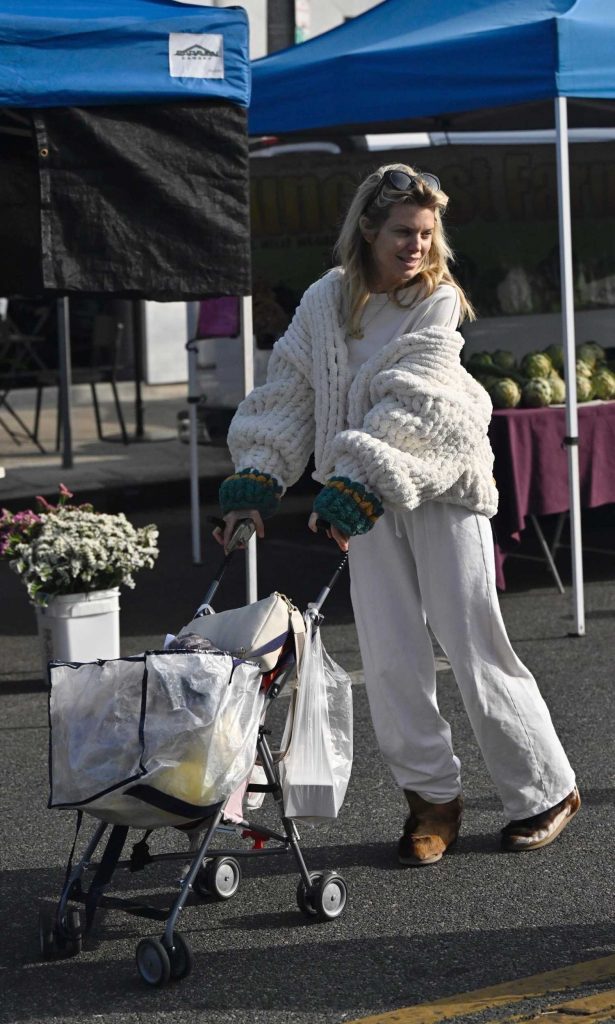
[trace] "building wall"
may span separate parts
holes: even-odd
[[[354,17],[377,5],[371,0],[295,0],[296,8],[296,22],[300,25],[307,21],[308,28],[301,33],[310,38],[343,24],[346,18]],[[241,0],[241,6],[245,9],[248,16],[250,28],[250,56],[253,60],[267,54],[267,0]],[[213,1],[211,5],[221,7],[238,5],[230,0],[222,2]]]

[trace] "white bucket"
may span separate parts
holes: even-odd
[[[37,607],[36,610],[42,657],[43,677],[47,679],[47,663],[51,660],[82,662],[113,659],[120,657],[119,604],[119,587],[113,589],[58,596],[51,599],[46,608]]]

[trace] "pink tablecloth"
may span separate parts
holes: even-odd
[[[507,553],[515,548],[530,512],[538,516],[564,512],[569,509],[567,454],[563,441],[566,434],[565,411],[563,407],[502,410],[494,411],[489,433],[495,457],[494,473],[500,496],[499,510],[493,521],[496,554],[497,584],[500,589],[506,589],[503,565]],[[605,402],[596,401],[579,406],[579,455],[581,506],[590,508],[615,501],[615,401]]]

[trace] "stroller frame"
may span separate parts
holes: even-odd
[[[294,856],[300,875],[296,893],[297,906],[308,919],[330,922],[340,916],[347,902],[347,884],[336,871],[309,871],[301,850],[299,833],[294,821],[284,815],[282,789],[277,755],[270,748],[264,723],[268,704],[279,695],[295,668],[295,656],[286,644],[277,666],[268,674],[265,707],[258,732],[255,763],[263,767],[267,783],[247,785],[247,792],[270,793],[278,806],[282,832],[247,819],[230,823],[224,818],[225,800],[203,824],[204,830],[198,850],[150,854],[147,840],[153,829],[145,830],[144,836],[134,845],[130,859],[119,860],[130,828],[100,821],[77,863],[72,864],[83,813],[78,810],[76,832],[66,870],[65,881],[55,910],[45,907],[39,911],[39,935],[41,954],[44,959],[75,956],[82,950],[83,936],[90,931],[98,906],[116,907],[140,916],[166,920],[161,938],[142,938],[136,948],[137,969],[145,984],[158,987],[187,977],[192,970],[192,953],[187,941],[176,929],[178,919],[190,896],[226,900],[237,894],[241,879],[241,869],[237,858],[286,854]],[[122,897],[105,896],[104,892],[117,868],[139,871],[151,863],[186,860],[191,857],[190,866],[179,883],[179,891],[167,915],[156,909]],[[220,568],[197,612],[197,616],[208,612],[229,560],[236,549],[246,543],[255,529],[251,520],[242,520],[237,525]],[[346,554],[315,602],[308,605],[307,613],[316,629],[323,620],[320,609],[345,566]],[[238,832],[254,841],[254,847],[211,848],[217,834]],[[92,858],[110,827],[107,844],[100,860],[94,862]],[[83,890],[82,881],[87,872],[95,872],[88,890]],[[79,910],[70,904],[85,904],[85,923]],[[180,830],[199,831],[199,821],[192,826],[182,826]],[[276,844],[265,849],[267,842]]]

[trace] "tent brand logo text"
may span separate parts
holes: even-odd
[[[223,35],[217,34],[170,33],[169,38],[169,68],[171,77],[182,78],[220,79],[224,78]]]
[[[207,57],[218,57],[219,53],[208,49],[200,45],[193,45],[185,49],[176,51],[175,56],[186,57],[189,59],[197,59]]]

